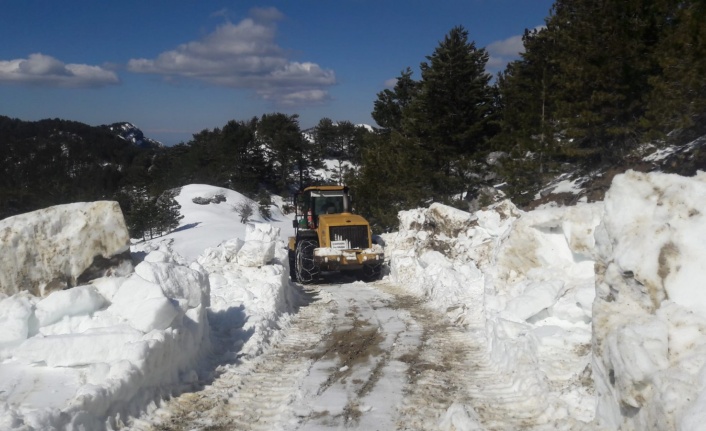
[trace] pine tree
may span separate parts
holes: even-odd
[[[153,222],[160,234],[169,233],[178,227],[180,222],[184,217],[180,212],[181,206],[174,198],[180,193],[180,188],[164,191],[155,201],[156,218]]]
[[[260,214],[264,219],[269,220],[271,217],[271,212],[270,207],[272,204],[271,196],[266,190],[262,189],[258,195],[258,206]]]
[[[374,108],[371,115],[378,125],[387,131],[393,131],[402,132],[402,121],[407,109],[419,94],[419,83],[412,79],[413,72],[408,66],[397,79],[393,90],[386,89],[377,94],[377,99],[374,103]]]
[[[322,159],[331,157],[337,133],[336,124],[329,118],[325,117],[322,118],[314,129],[313,136],[318,155]]]
[[[694,128],[703,132],[706,122],[706,47],[706,3],[699,0],[656,0],[654,8],[660,21],[654,26],[662,30],[660,39],[656,48],[655,57],[659,67],[658,72],[653,74],[650,79],[652,91],[649,97],[649,112],[647,120],[653,128],[666,133],[678,129]]]
[[[554,5],[547,26],[558,45],[556,61],[560,69],[557,78],[558,92],[557,108],[561,131],[565,132],[566,148],[576,156],[585,156],[607,160],[621,156],[625,151],[638,142],[640,132],[639,123],[645,111],[645,102],[649,89],[648,79],[654,68],[655,30],[652,19],[651,0],[558,0]]]
[[[432,194],[428,173],[428,154],[415,138],[408,138],[394,131],[390,133],[369,136],[363,152],[363,164],[358,172],[350,176],[348,182],[356,192],[356,208],[358,212],[365,214],[374,228],[379,231],[389,231],[397,226],[397,213],[401,210],[422,206]]]
[[[242,122],[230,121],[223,127],[219,141],[223,149],[224,158],[221,162],[225,180],[225,185],[246,194],[257,192],[261,178],[265,175],[263,166],[264,162],[262,153],[256,139],[256,118],[248,122]]]
[[[264,114],[257,124],[257,138],[259,142],[265,149],[265,158],[272,175],[271,181],[277,191],[283,192],[294,186],[301,187],[305,181],[312,156],[315,154],[312,147],[306,142],[302,136],[298,121],[298,115],[289,116],[281,113]],[[293,170],[295,174],[291,175]]]
[[[521,55],[521,59],[509,63],[504,72],[500,73],[497,80],[500,133],[493,138],[493,149],[505,152],[507,156],[501,159],[493,169],[509,184],[505,191],[517,204],[534,195],[526,191],[535,189],[545,182],[546,176],[556,162],[556,100],[555,95],[557,90],[556,79],[558,71],[555,35],[546,29],[525,30],[523,37],[524,51]]]
[[[419,94],[414,100],[403,119],[403,129],[412,131],[430,155],[433,187],[436,192],[446,196],[460,192],[465,186],[460,179],[459,171],[464,168],[455,161],[468,157],[477,157],[487,150],[487,142],[494,133],[494,90],[489,84],[491,76],[484,70],[489,57],[485,49],[476,47],[474,42],[468,40],[468,32],[462,27],[454,27],[427,60],[420,65],[422,77]]]

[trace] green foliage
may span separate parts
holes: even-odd
[[[286,115],[281,113],[265,114],[257,124],[257,140],[264,149],[265,165],[270,174],[268,181],[274,186],[276,190],[281,192],[294,188],[301,188],[308,177],[308,170],[316,158],[316,148],[303,138],[299,125],[297,115]]]
[[[416,140],[404,136],[396,132],[390,134],[378,136],[367,145],[363,156],[365,163],[356,175],[349,178],[348,182],[355,191],[356,211],[365,215],[376,231],[388,231],[397,226],[397,211],[422,206],[431,193],[427,154]]]
[[[361,154],[366,141],[367,136],[372,133],[363,127],[359,127],[348,121],[342,121],[335,123],[330,118],[322,118],[313,130],[314,145],[317,150],[317,154],[320,159],[332,159],[337,161],[337,168],[332,178],[335,182],[340,184],[343,183],[348,170],[344,168],[344,162],[348,161],[358,166],[362,161]]]
[[[49,206],[73,202],[95,200],[108,198],[118,190],[124,177],[123,173],[130,165],[140,150],[109,131],[79,123],[57,119],[27,122],[0,116],[0,150],[3,160],[0,166],[0,218]]]
[[[413,101],[410,112],[406,114],[403,122],[414,135],[420,138],[423,144],[432,155],[436,169],[442,170],[449,175],[451,161],[460,156],[477,154],[485,150],[484,146],[493,133],[492,124],[494,103],[493,90],[489,83],[492,77],[484,71],[489,55],[483,48],[476,48],[475,43],[468,40],[468,32],[462,27],[454,27],[439,45],[431,56],[426,57],[429,61],[420,64],[422,77],[419,96]]]
[[[485,169],[479,161],[489,150],[489,141],[497,131],[495,90],[490,84],[491,76],[484,71],[489,54],[468,38],[468,32],[462,27],[455,27],[445,36],[427,62],[421,63],[421,81],[412,81],[412,72],[408,67],[398,79],[394,89],[378,93],[372,116],[384,130],[376,143],[363,151],[361,172],[355,180],[363,187],[373,187],[378,198],[373,195],[362,197],[364,207],[376,214],[376,223],[386,230],[396,224],[396,211],[433,200],[452,203],[454,196],[483,182],[484,176],[478,169]]]
[[[155,226],[158,232],[165,233],[171,232],[178,227],[183,217],[180,213],[181,205],[174,199],[179,193],[181,189],[171,189],[163,192],[156,200],[156,216],[154,219]]]
[[[377,94],[377,99],[374,103],[374,108],[372,113],[372,117],[380,127],[388,131],[393,131],[402,132],[402,122],[407,109],[419,94],[419,83],[412,79],[413,72],[408,66],[397,79],[393,90],[386,89]]]
[[[600,157],[607,160],[622,156],[625,151],[637,144],[637,135],[640,131],[638,119],[644,115],[645,99],[649,90],[648,78],[654,67],[653,49],[656,35],[647,1],[628,1],[606,0],[589,2],[585,0],[563,0],[555,3],[553,14],[547,22],[548,32],[555,33],[554,39],[558,46],[555,52],[558,68],[556,105],[561,124],[576,148],[598,148]]]
[[[661,29],[660,37],[656,44],[655,55],[658,66],[658,72],[649,77],[653,90],[649,96],[648,113],[645,123],[664,133],[677,129],[693,128],[703,131],[706,125],[706,48],[706,3],[698,0],[683,1],[671,0],[655,0],[653,8],[657,16],[655,26]]]
[[[151,195],[145,187],[133,187],[135,188],[124,189],[117,193],[114,198],[119,202],[127,224],[128,230],[132,238],[150,239],[171,232],[179,226],[180,220],[184,218],[180,213],[181,206],[174,199],[179,193],[179,189],[167,190],[158,195]]]
[[[510,64],[498,79],[501,132],[492,140],[493,148],[512,154],[497,171],[509,182],[512,197],[521,201],[520,191],[534,186],[562,162],[587,168],[598,163],[610,164],[622,159],[641,142],[685,127],[699,134],[706,129],[706,84],[703,78],[706,66],[706,3],[696,0],[556,0],[545,29],[525,32],[523,58]],[[672,136],[688,136],[690,132],[683,132]],[[521,154],[532,154],[527,160]]]

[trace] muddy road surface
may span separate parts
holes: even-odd
[[[186,393],[167,402],[149,416],[136,421],[131,428],[143,430],[313,430],[340,429],[381,430],[491,429],[537,429],[535,420],[542,414],[532,406],[541,405],[540,395],[513,386],[511,379],[496,370],[484,355],[485,347],[469,335],[469,329],[456,326],[444,316],[425,307],[421,299],[405,293],[403,289],[382,281],[368,284],[360,282],[307,287],[304,292],[308,299],[261,355],[223,369],[217,377],[205,384],[202,390]]]

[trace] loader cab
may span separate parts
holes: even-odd
[[[321,215],[350,213],[350,199],[347,187],[339,186],[319,186],[317,187],[308,187],[304,191],[297,195],[295,206],[297,210],[296,218],[294,221],[294,227],[302,229],[316,229],[319,224],[319,219]]]

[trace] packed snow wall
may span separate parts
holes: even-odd
[[[289,267],[287,249],[280,237],[280,229],[265,223],[247,223],[244,238],[235,238],[224,242],[216,247],[206,249],[197,261],[205,268],[209,275],[212,299],[208,314],[214,335],[220,345],[214,346],[215,349],[236,349],[238,357],[251,357],[259,354],[271,337],[275,335],[282,322],[282,317],[292,312],[301,300],[289,279]],[[237,314],[233,310],[243,310]]]
[[[556,407],[545,416],[565,429],[573,419],[601,429],[650,430],[701,430],[706,422],[706,288],[706,173],[691,178],[657,173],[646,174],[629,171],[616,177],[603,202],[565,207],[547,207],[528,212],[519,211],[508,201],[471,214],[434,203],[430,208],[400,212],[400,231],[385,236],[392,280],[427,298],[430,305],[444,312],[486,347],[487,354],[498,368],[512,374],[528,397],[534,397]]]
[[[198,263],[187,265],[165,245],[144,253],[143,261],[133,267],[128,250],[128,234],[117,202],[95,202],[64,205],[2,220],[1,224],[3,254],[0,276],[4,293],[0,293],[0,429],[119,429],[122,419],[142,412],[151,403],[196,380],[194,370],[199,360],[209,349],[209,327],[205,312],[210,303],[208,275]],[[96,256],[107,258],[119,254],[118,260],[105,262],[113,265],[100,270],[96,269]]]
[[[594,246],[593,233],[600,220],[602,204],[581,204],[575,207],[547,208],[530,212],[521,212],[508,200],[472,214],[435,203],[430,208],[400,212],[400,232],[385,236],[391,279],[400,285],[427,298],[429,304],[448,315],[456,324],[465,326],[486,353],[499,372],[513,377],[528,403],[548,411],[542,415],[548,423],[558,418],[564,426],[571,420],[586,423],[592,420],[595,406],[590,378],[591,311],[595,288],[593,261]]]
[[[58,290],[75,285],[79,276],[92,265],[96,256],[108,258],[129,250],[129,236],[121,210],[117,202],[109,201],[99,201],[87,203],[76,203],[56,206],[0,220],[0,293],[9,295],[25,290],[39,296],[50,290]]]
[[[599,256],[596,266],[596,296],[593,315],[593,371],[598,402],[596,419],[598,424],[609,429],[666,430],[701,430],[706,420],[706,289],[706,174],[701,173],[691,178],[659,173],[646,174],[630,171],[623,175],[616,176],[605,198],[605,213],[596,234],[596,245]]]

